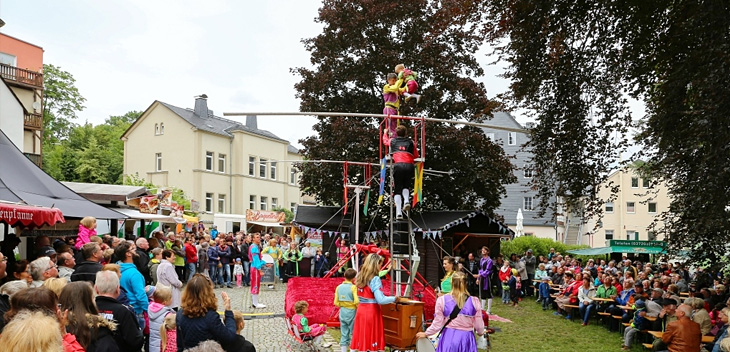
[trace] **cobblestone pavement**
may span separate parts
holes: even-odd
[[[231,305],[233,310],[239,310],[245,314],[249,313],[258,314],[253,316],[247,316],[244,329],[241,334],[248,340],[252,342],[258,351],[265,352],[304,351],[312,350],[299,344],[288,334],[284,317],[284,304],[286,285],[279,282],[273,290],[263,285],[259,297],[259,301],[268,307],[263,309],[252,309],[250,287],[228,288],[215,289],[216,295],[220,297],[220,292],[226,292],[231,298]],[[323,342],[331,342],[333,347],[325,348],[318,346],[318,351],[340,351],[339,344],[328,333],[323,336]],[[219,299],[219,310],[223,311],[222,301]]]

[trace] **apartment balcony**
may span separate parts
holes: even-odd
[[[43,126],[43,116],[42,114],[32,113],[25,113],[24,120],[24,128],[30,130],[42,130]]]
[[[5,64],[0,64],[0,76],[6,80],[10,84],[15,84],[24,87],[34,89],[43,89],[43,74],[38,72],[19,68]]]
[[[27,157],[35,164],[40,168],[42,167],[42,156],[39,154],[28,153],[24,153],[25,156]]]

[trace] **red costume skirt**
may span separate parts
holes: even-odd
[[[360,303],[357,308],[352,335],[352,340],[349,348],[359,352],[372,351],[385,351],[385,340],[382,313],[380,305],[376,303]]]
[[[251,284],[250,293],[253,294],[259,294],[261,278],[260,272],[259,270],[254,268],[255,267],[251,267],[250,270],[250,278]]]

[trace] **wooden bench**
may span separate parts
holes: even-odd
[[[646,349],[651,350],[653,349],[653,345],[649,343],[644,343],[642,344]]]

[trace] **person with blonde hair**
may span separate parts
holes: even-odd
[[[484,322],[482,318],[482,307],[478,297],[470,296],[467,290],[467,282],[466,275],[461,272],[455,272],[452,277],[452,290],[449,294],[442,296],[437,299],[433,324],[424,332],[416,333],[416,338],[422,338],[438,333],[440,337],[437,352],[449,352],[476,351],[477,347],[474,332],[481,336],[484,332]]]
[[[244,316],[242,312],[236,310],[233,311],[234,317],[236,324],[236,338],[233,343],[224,346],[226,351],[231,352],[256,352],[254,345],[249,341],[244,338],[241,334],[241,332],[245,326]]]
[[[177,352],[177,341],[176,314],[172,313],[165,316],[164,321],[159,330],[160,340],[160,352]]]
[[[64,278],[50,278],[44,281],[42,286],[43,286],[49,289],[59,296],[63,289],[66,285],[68,281]]]
[[[75,246],[76,250],[80,250],[84,244],[89,243],[91,238],[97,235],[96,229],[97,225],[97,221],[96,218],[89,216],[83,218],[80,222],[79,227],[78,237],[76,241]]]
[[[41,311],[32,311],[24,310],[15,316],[4,328],[0,337],[0,345],[5,352],[26,352],[31,351],[54,352],[60,352],[64,351],[62,340],[61,326],[56,318]]]
[[[308,319],[304,316],[307,314],[309,305],[307,301],[302,300],[295,303],[294,308],[295,314],[292,318],[292,323],[302,337],[312,337],[317,345],[321,342],[322,337],[326,332],[326,326],[323,324],[309,326]],[[321,346],[326,349],[332,345],[328,343],[326,343]]]
[[[176,312],[169,306],[172,300],[172,291],[170,287],[160,284],[158,284],[155,288],[148,310],[150,331],[149,338],[149,351],[157,351],[164,350],[162,339],[166,332],[162,328],[165,324],[165,319]]]
[[[373,351],[383,351],[385,348],[385,341],[382,311],[380,306],[401,300],[398,298],[385,296],[382,292],[382,283],[378,274],[384,262],[384,258],[376,254],[368,254],[355,279],[359,303],[354,322],[350,349],[358,352]]]
[[[177,340],[178,350],[194,347],[206,340],[214,340],[224,345],[232,343],[236,338],[236,323],[231,307],[231,301],[226,292],[221,293],[224,309],[224,317],[225,325],[217,311],[218,303],[213,288],[213,284],[210,279],[201,274],[195,274],[185,287],[182,294],[182,302],[176,318],[177,330]]]

